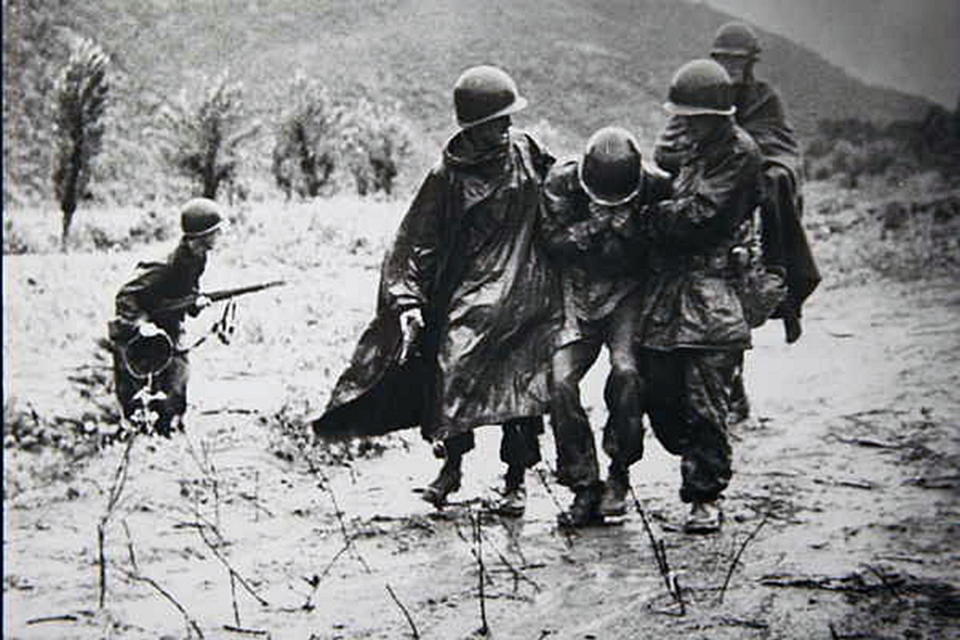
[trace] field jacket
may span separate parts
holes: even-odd
[[[764,261],[771,266],[782,266],[785,270],[790,294],[784,305],[774,316],[799,315],[802,302],[818,287],[821,277],[802,224],[803,207],[802,194],[802,160],[798,141],[794,131],[787,121],[782,101],[775,89],[764,81],[753,80],[734,85],[735,116],[737,123],[751,135],[761,151],[766,174],[765,197],[760,213]],[[676,173],[684,155],[692,148],[685,133],[682,118],[672,117],[655,145],[655,162],[670,173]],[[780,168],[786,178],[781,178],[772,168]]]
[[[759,200],[762,159],[756,144],[748,134],[733,123],[731,119],[716,130],[712,136],[685,155],[673,185],[673,198],[647,207],[640,219],[642,233],[650,244],[650,268],[641,316],[640,344],[645,348],[668,351],[680,348],[742,349],[750,346],[750,334],[736,290],[737,273],[731,259],[731,249],[743,240],[742,235]]]
[[[174,345],[178,345],[183,329],[183,322],[186,314],[192,310],[188,307],[172,311],[162,311],[162,307],[186,296],[199,294],[199,280],[206,266],[206,256],[195,256],[182,241],[164,261],[138,263],[136,276],[122,286],[115,298],[115,318],[110,324],[110,336],[115,344],[123,344],[135,335],[138,325],[145,321],[152,322],[167,333]]]

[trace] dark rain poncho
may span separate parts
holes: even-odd
[[[767,176],[766,202],[761,211],[765,263],[785,267],[789,295],[784,308],[773,315],[798,315],[803,302],[813,291],[821,279],[802,225],[802,164],[799,146],[795,133],[786,120],[782,102],[776,91],[766,82],[755,80],[735,85],[736,122],[751,135],[763,155],[764,169]],[[676,173],[684,154],[689,152],[689,142],[685,136],[682,118],[672,117],[655,147],[655,159],[658,165],[671,173]]]
[[[405,217],[382,267],[377,314],[361,338],[349,367],[338,381],[324,414],[312,424],[319,437],[377,434],[420,424],[424,438],[437,441],[466,432],[479,425],[500,423],[513,418],[542,415],[548,411],[548,377],[553,335],[560,321],[557,286],[535,237],[541,206],[541,181],[553,160],[526,134],[512,134],[509,146],[481,156],[470,150],[464,135],[456,135],[445,148],[442,161],[429,173]],[[398,320],[401,311],[420,307],[425,323],[418,353],[402,366],[398,364],[402,338]]]

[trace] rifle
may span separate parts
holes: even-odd
[[[264,283],[214,291],[204,293],[192,294],[179,298],[174,299],[160,306],[153,311],[157,312],[167,312],[185,309],[194,305],[199,296],[203,295],[215,302],[243,295],[286,284],[284,280],[277,280]]]

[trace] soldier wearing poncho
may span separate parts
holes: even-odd
[[[382,267],[377,314],[361,338],[350,365],[338,381],[324,415],[313,423],[317,437],[373,434],[416,425],[445,461],[438,477],[424,490],[423,498],[440,507],[460,485],[462,455],[473,446],[473,429],[484,424],[504,424],[501,457],[508,465],[502,512],[519,516],[524,507],[524,471],[540,460],[538,437],[548,405],[549,360],[559,313],[556,280],[549,269],[536,234],[541,208],[541,182],[553,161],[530,136],[510,130],[510,115],[527,105],[510,77],[500,69],[485,66],[468,69],[453,88],[459,131],[444,147],[442,161],[429,172],[406,215]]]
[[[113,345],[115,390],[125,418],[130,419],[137,406],[133,396],[145,386],[146,380],[132,371],[124,357],[123,350],[134,338],[149,338],[164,333],[172,343],[173,350],[168,363],[155,373],[153,382],[156,391],[162,392],[163,397],[151,401],[149,408],[158,414],[154,428],[158,434],[169,436],[176,429],[183,429],[182,417],[186,410],[189,367],[188,358],[180,343],[186,313],[196,315],[209,304],[209,299],[199,294],[199,280],[205,269],[208,252],[214,247],[219,236],[222,212],[215,201],[197,197],[186,203],[181,210],[182,238],[175,250],[162,262],[142,262],[137,265],[138,274],[120,289],[115,298],[115,318],[110,322],[109,331]],[[195,294],[198,298],[192,306],[171,310],[163,309],[167,304]]]
[[[582,156],[553,166],[545,182],[546,213],[542,229],[548,251],[555,260],[562,282],[564,321],[554,356],[551,419],[557,450],[557,473],[559,481],[575,492],[574,502],[559,518],[563,526],[585,526],[607,515],[623,515],[626,510],[625,498],[629,487],[629,467],[642,456],[643,393],[634,342],[646,263],[632,233],[634,216],[641,206],[670,196],[670,179],[643,169],[638,142],[629,132],[617,127],[604,127],[592,135]],[[604,394],[609,414],[603,433],[603,448],[611,460],[604,491],[599,480],[597,456],[590,421],[580,401],[579,383],[596,360],[604,344],[609,350],[611,367]]]
[[[682,456],[680,499],[693,505],[685,527],[688,532],[718,531],[721,519],[718,501],[731,476],[731,452],[727,434],[729,391],[744,350],[750,346],[750,332],[737,291],[737,268],[731,261],[732,251],[741,241],[760,196],[762,157],[753,139],[733,122],[729,75],[712,60],[695,60],[681,67],[672,80],[666,110],[681,118],[692,146],[680,161],[671,199],[646,207],[640,218],[641,232],[650,244],[650,268],[640,320],[643,374],[648,390],[646,407],[654,430],[669,452]]]

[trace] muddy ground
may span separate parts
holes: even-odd
[[[234,346],[206,345],[195,353],[188,432],[169,440],[139,438],[130,449],[128,480],[104,529],[105,587],[101,609],[98,532],[125,446],[118,443],[83,461],[64,466],[42,454],[5,446],[3,636],[11,638],[403,638],[461,638],[479,636],[485,618],[489,637],[504,638],[960,638],[960,431],[960,291],[954,278],[907,284],[886,282],[820,289],[809,304],[802,341],[786,346],[779,323],[757,330],[747,367],[754,417],[734,430],[735,475],[725,499],[726,526],[718,536],[690,536],[679,531],[685,511],[677,496],[680,465],[650,437],[645,458],[632,470],[634,491],[651,527],[648,533],[637,510],[620,522],[564,535],[554,526],[558,507],[571,497],[553,481],[554,445],[549,433],[542,438],[545,461],[527,476],[528,511],[515,521],[483,514],[481,498],[500,482],[496,428],[481,429],[477,450],[469,455],[458,503],[438,514],[415,493],[439,467],[414,431],[383,439],[384,452],[358,450],[337,464],[310,465],[278,425],[321,406],[372,307],[381,240],[359,240],[348,233],[335,239],[336,251],[302,249],[312,259],[249,259],[250,251],[225,250],[223,282],[288,276],[293,284],[244,303],[248,321]],[[34,300],[4,307],[5,390],[39,411],[71,402],[64,373],[82,366],[109,310],[109,296],[135,260],[133,253],[112,255],[3,257],[5,300]],[[604,364],[592,371],[582,391],[598,426],[604,418],[601,397]],[[679,599],[667,590],[650,537],[660,541]],[[77,274],[96,296],[65,295]]]

